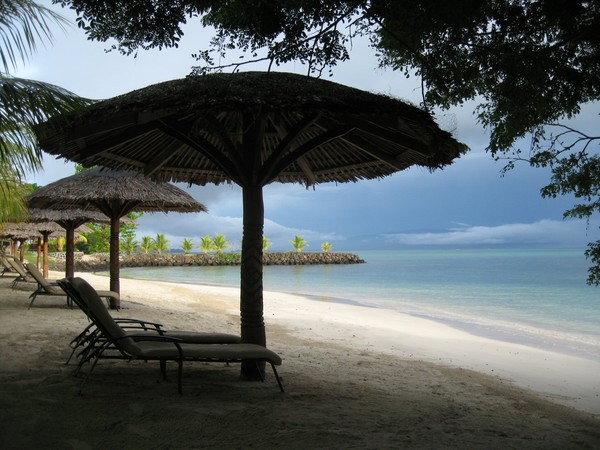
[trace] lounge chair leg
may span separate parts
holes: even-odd
[[[178,394],[182,395],[182,378],[183,364],[183,360],[180,358],[178,361]]]
[[[284,392],[284,389],[280,378],[274,364],[271,364],[272,369],[281,392]]]
[[[95,358],[90,369],[86,375],[80,386],[79,390],[78,395],[82,395],[82,392],[83,388],[91,374],[95,367],[97,363],[99,358]]]
[[[28,311],[30,309],[34,302],[37,296],[37,291],[35,291],[35,292],[31,294],[29,298],[31,299],[31,301],[28,307]]]
[[[161,373],[163,377],[163,380],[166,380],[166,360],[162,359],[160,359],[160,367]]]

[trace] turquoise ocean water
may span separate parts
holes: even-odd
[[[316,301],[347,302],[370,307],[385,308],[435,320],[481,335],[600,360],[600,287],[591,287],[585,284],[588,264],[581,250],[488,250],[419,250],[357,251],[366,264],[319,266],[266,266],[264,276],[264,290],[302,294]],[[239,267],[179,267],[125,268],[120,272],[123,277],[183,283],[239,286]]]

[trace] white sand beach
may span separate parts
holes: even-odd
[[[265,292],[265,316],[268,346],[284,359],[279,369],[287,392],[281,394],[269,370],[265,383],[241,381],[237,365],[190,363],[184,367],[183,395],[177,395],[174,364],[169,365],[169,378],[163,382],[156,363],[101,360],[81,395],[77,394],[81,379],[71,376],[72,366],[63,365],[70,352],[68,342],[88,323],[82,311],[67,308],[64,298],[40,297],[30,310],[26,310],[32,285],[11,290],[11,277],[5,276],[0,281],[0,449],[50,448],[71,449],[120,448],[304,448],[600,448],[600,362],[477,336],[447,325],[388,310],[317,301],[281,293]],[[121,279],[122,310],[114,315],[158,321],[169,329],[239,333],[238,289]],[[108,278],[81,273],[97,289],[108,289]],[[56,271],[49,277],[61,278]]]

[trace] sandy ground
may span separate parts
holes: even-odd
[[[281,394],[270,372],[265,383],[240,381],[238,365],[190,363],[184,367],[184,395],[177,395],[174,364],[169,365],[168,379],[163,382],[156,363],[101,360],[81,395],[77,395],[81,377],[71,376],[72,366],[63,364],[70,352],[68,343],[88,322],[81,311],[67,308],[64,298],[39,298],[29,311],[27,297],[34,287],[22,284],[20,289],[10,290],[11,277],[0,278],[0,449],[100,449],[279,448],[299,449],[470,448],[600,448],[600,363],[479,337],[445,325],[389,311],[322,302],[276,293],[265,293],[265,310],[269,347],[284,358],[279,370],[287,392]],[[121,280],[123,308],[116,316],[155,320],[172,329],[239,333],[238,292],[233,289],[127,280]],[[81,274],[98,289],[108,289],[108,279],[88,274]]]

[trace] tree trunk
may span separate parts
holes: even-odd
[[[245,186],[243,190],[243,227],[241,265],[241,297],[240,301],[241,323],[241,334],[242,342],[266,346],[266,336],[263,315],[263,235],[264,213],[262,186]],[[242,377],[251,380],[259,380],[264,378],[265,362],[258,365],[254,362],[243,362],[242,367]]]

